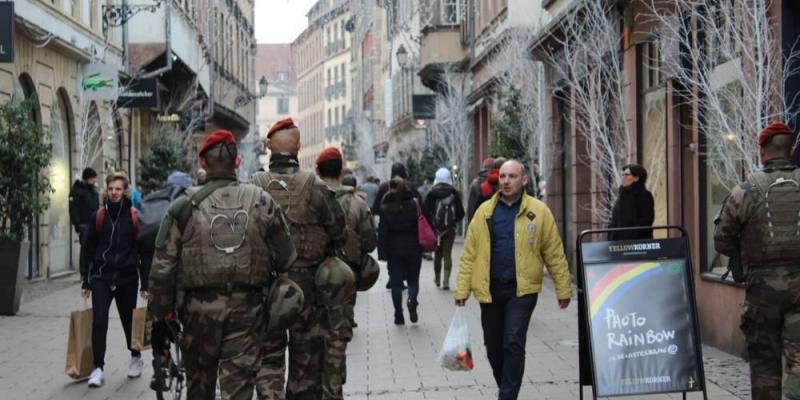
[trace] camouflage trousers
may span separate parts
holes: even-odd
[[[185,305],[181,315],[184,328],[180,343],[188,382],[187,399],[214,399],[218,372],[222,399],[251,399],[258,367],[260,343],[263,336],[264,322],[262,293],[258,291],[235,291],[230,293],[216,289],[203,289],[189,291],[185,298]]]
[[[315,268],[302,268],[292,267],[287,276],[300,286],[304,295],[304,306],[294,325],[288,331],[268,332],[266,338],[261,347],[262,360],[260,369],[256,378],[256,388],[259,399],[280,400],[301,400],[310,399],[317,400],[321,398],[321,366],[325,328],[321,322],[325,314],[323,309],[317,305],[314,284]],[[286,352],[287,346],[289,351],[288,370],[288,379],[286,379]]]
[[[782,390],[786,399],[800,399],[800,267],[782,267],[775,268],[751,269],[747,283],[746,301],[740,327],[746,337],[751,370],[752,400],[771,400],[780,399]],[[785,371],[786,380],[782,383],[782,375]],[[785,360],[785,370],[782,368]]]
[[[343,386],[346,381],[346,345],[353,339],[351,319],[353,312],[353,305],[355,301],[354,295],[351,301],[342,306],[326,308],[326,317],[325,322],[328,328],[324,340],[324,347],[322,365],[322,400],[343,400]]]

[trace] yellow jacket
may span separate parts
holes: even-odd
[[[541,292],[543,269],[545,264],[554,282],[558,299],[569,299],[571,295],[571,278],[562,244],[553,215],[544,203],[527,194],[523,194],[520,210],[516,217],[514,231],[515,240],[517,296]],[[489,200],[483,203],[476,211],[468,229],[460,261],[456,283],[455,300],[467,299],[472,292],[480,303],[488,303],[492,301],[490,291],[490,265],[491,243],[489,224],[500,195],[497,193]]]

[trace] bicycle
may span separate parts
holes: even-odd
[[[185,398],[186,374],[179,345],[182,331],[182,326],[177,320],[154,323],[153,328],[152,340],[154,373],[150,385],[151,389],[155,391],[157,400],[176,400]]]

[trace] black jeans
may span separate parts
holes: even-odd
[[[531,316],[537,302],[538,294],[532,294],[519,297],[516,294],[516,281],[504,282],[492,281],[490,287],[492,299],[492,303],[481,304],[481,319],[487,356],[491,365],[494,377],[499,388],[498,400],[512,400],[517,399],[521,386],[524,370],[526,337]]]
[[[87,238],[89,233],[90,225],[77,225],[76,229],[79,236],[80,249],[79,254],[79,267],[78,271],[87,271],[89,274],[89,265],[90,259],[92,255],[87,254],[86,245]]]
[[[416,303],[419,290],[419,279],[421,267],[421,254],[417,253],[410,253],[412,254],[395,255],[388,257],[387,267],[388,267],[393,304],[395,311],[395,315],[403,315],[403,310],[402,301],[403,281],[406,281],[408,285],[408,302]]]
[[[110,305],[112,300],[116,301],[117,308],[126,338],[127,347],[131,352],[132,356],[139,357],[141,352],[130,349],[133,310],[136,306],[136,300],[138,285],[138,281],[122,286],[116,286],[113,291],[109,280],[98,277],[91,280],[93,316],[92,345],[95,367],[104,368],[104,360],[108,327]]]

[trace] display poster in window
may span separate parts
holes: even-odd
[[[680,237],[674,239],[581,243],[583,283],[586,306],[582,311],[582,319],[588,326],[596,396],[605,396],[702,391],[704,383],[699,337],[696,325],[695,310],[691,279],[691,269],[686,250],[686,240]]]

